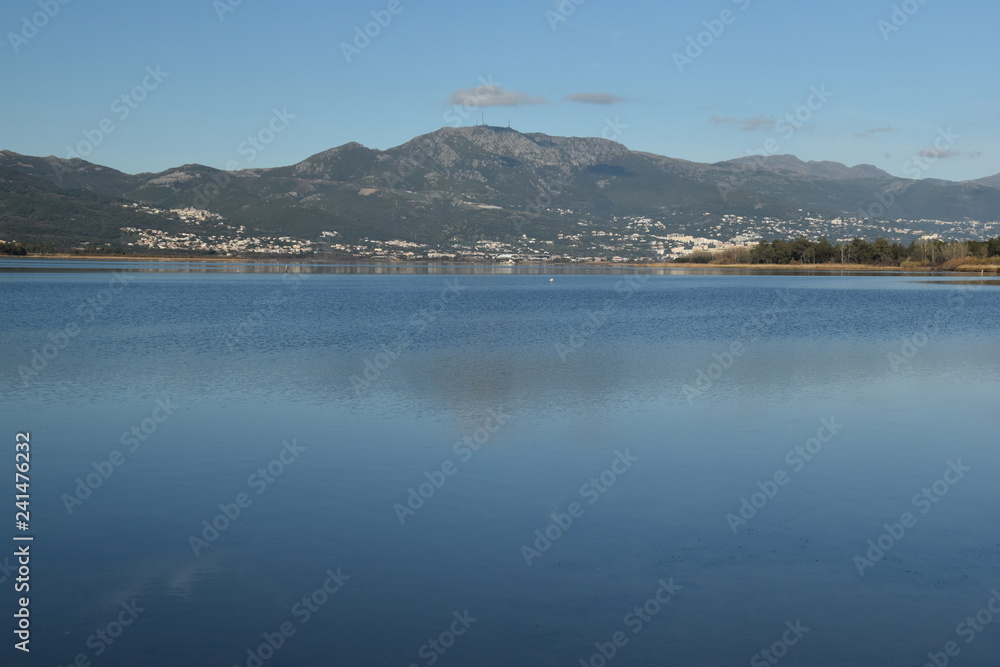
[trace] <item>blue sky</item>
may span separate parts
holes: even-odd
[[[1000,173],[1000,41],[995,37],[1000,7],[984,0],[794,2],[790,0],[717,0],[694,2],[579,0],[511,0],[501,3],[416,0],[290,0],[279,4],[255,0],[175,0],[168,2],[57,0],[6,0],[0,10],[0,148],[33,155],[87,153],[86,159],[132,173],[197,162],[221,168],[283,166],[352,140],[382,150],[447,125],[486,123],[553,135],[613,137],[630,148],[694,161],[713,162],[756,153],[793,154],[803,159],[873,164],[895,175],[963,180]],[[366,29],[376,36],[354,39]]]

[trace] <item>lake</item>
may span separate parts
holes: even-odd
[[[5,645],[3,665],[98,665],[738,665],[993,665],[1000,648],[1000,289],[993,284],[915,275],[729,275],[685,271],[416,270],[235,265],[48,262],[0,261],[0,381],[10,496],[17,432],[30,432],[31,657]],[[13,555],[0,560],[6,609],[15,610]]]

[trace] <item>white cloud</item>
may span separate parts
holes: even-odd
[[[451,94],[450,103],[472,107],[507,106],[536,105],[546,103],[542,97],[533,97],[525,93],[505,90],[496,85],[483,85],[473,89],[458,89]]]

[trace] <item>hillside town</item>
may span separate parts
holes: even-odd
[[[643,217],[613,217],[606,221],[578,220],[571,232],[557,233],[554,239],[541,239],[522,234],[519,238],[454,240],[436,246],[400,239],[374,239],[365,237],[348,242],[337,230],[323,230],[316,239],[255,235],[244,226],[230,225],[221,215],[195,208],[163,209],[131,203],[123,205],[155,214],[170,214],[186,226],[188,230],[170,232],[154,228],[122,227],[128,246],[137,249],[203,252],[227,256],[250,255],[295,255],[324,254],[382,260],[421,261],[427,260],[529,262],[656,262],[680,260],[692,254],[752,247],[764,239],[826,238],[835,243],[849,242],[852,238],[882,236],[899,242],[923,239],[985,239],[1000,235],[1000,223],[972,221],[957,222],[933,220],[876,222],[853,218],[827,218],[806,214],[795,220],[729,215],[714,218],[706,214],[704,224],[680,223]],[[666,231],[680,228],[683,232]],[[565,215],[573,211],[558,211]]]

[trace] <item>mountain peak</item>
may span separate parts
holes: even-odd
[[[727,168],[735,167],[740,170],[757,170],[786,176],[791,175],[833,180],[872,179],[889,179],[891,175],[871,165],[865,164],[849,167],[841,163],[830,161],[804,161],[791,154],[765,156],[753,155],[716,163],[712,166]]]
[[[624,145],[607,139],[597,138],[555,137],[540,133],[523,133],[512,128],[491,126],[467,126],[463,127],[445,127],[419,137],[386,152],[391,153],[407,153],[424,151],[444,164],[451,164],[460,159],[494,158],[512,160],[534,167],[569,167],[591,166],[626,156],[630,151]]]
[[[298,178],[316,178],[343,181],[351,180],[358,177],[371,167],[379,151],[368,148],[357,142],[352,141],[337,147],[331,148],[311,156],[291,167],[291,174]]]

